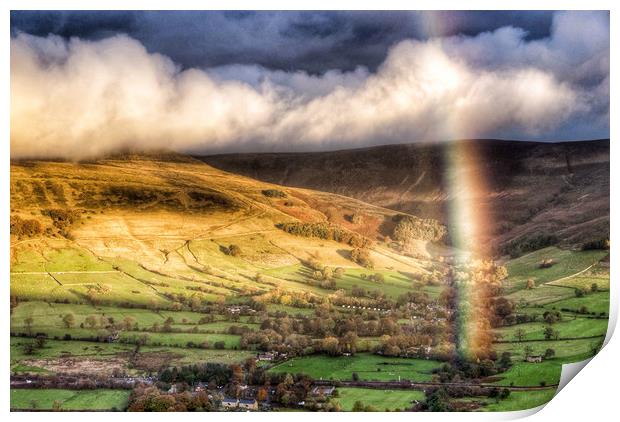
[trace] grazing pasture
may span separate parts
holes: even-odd
[[[11,409],[27,410],[50,410],[54,409],[63,410],[123,410],[127,407],[130,390],[77,390],[55,389],[10,389],[10,405]]]
[[[487,411],[500,411],[504,412],[529,409],[543,405],[550,401],[554,396],[556,392],[556,388],[549,388],[549,389],[530,391],[513,391],[508,398],[495,401],[485,398],[484,400],[487,404],[480,410]]]
[[[538,386],[543,383],[546,385],[553,385],[558,384],[561,376],[562,362],[552,359],[538,363],[520,362],[522,361],[514,362],[511,368],[497,376],[500,380],[493,382],[501,386]]]
[[[442,364],[438,361],[419,359],[385,357],[362,353],[348,357],[328,357],[324,355],[317,355],[295,358],[277,365],[270,370],[271,372],[302,373],[316,379],[331,380],[351,380],[354,372],[362,380],[392,381],[401,379],[415,381],[432,381],[431,371]]]
[[[601,250],[579,251],[575,251],[553,247],[548,247],[527,254],[515,259],[508,261],[506,265],[509,275],[504,286],[507,293],[511,293],[525,288],[528,278],[532,278],[537,285],[573,275],[582,271],[595,264],[607,255],[610,252]],[[548,268],[540,268],[541,261],[549,259],[553,261],[553,265]]]
[[[576,318],[569,316],[562,321],[551,325],[542,322],[528,323],[505,327],[496,331],[502,336],[503,341],[518,341],[516,334],[518,330],[524,330],[524,335],[523,340],[545,340],[545,330],[548,326],[557,331],[559,338],[575,338],[582,337],[601,336],[606,333],[608,323],[607,319]]]
[[[337,401],[341,404],[343,410],[347,411],[351,411],[355,403],[359,401],[365,406],[371,406],[378,411],[408,410],[414,406],[414,401],[423,401],[425,396],[422,391],[412,390],[385,390],[361,388],[352,388],[340,387],[337,389],[339,396],[333,399]]]

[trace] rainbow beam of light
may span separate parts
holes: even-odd
[[[485,182],[484,172],[480,165],[481,156],[475,143],[466,141],[451,142],[445,145],[446,173],[449,206],[448,217],[451,239],[455,252],[452,273],[456,294],[456,330],[455,335],[458,355],[471,360],[487,355],[491,347],[489,307],[485,296],[486,290],[478,284],[490,281],[484,271],[494,271],[488,264],[482,264],[490,255],[486,234],[486,230],[491,223],[485,204],[485,197],[488,191]]]
[[[490,351],[492,341],[490,337],[490,310],[484,292],[477,283],[487,281],[494,268],[489,268],[490,249],[486,235],[492,220],[485,204],[488,191],[483,166],[484,158],[476,143],[465,141],[453,141],[467,136],[473,129],[463,116],[457,115],[445,116],[446,128],[444,136],[448,141],[444,145],[445,180],[447,185],[448,202],[447,217],[451,242],[454,249],[453,263],[450,273],[455,289],[456,296],[454,305],[456,316],[453,336],[456,342],[456,351],[461,358],[476,359]],[[448,32],[452,23],[450,14],[440,11],[429,11],[425,16],[425,33],[430,38],[439,38]],[[444,62],[430,67],[441,86],[449,90],[451,81],[459,78],[459,68]]]

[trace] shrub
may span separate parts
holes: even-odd
[[[19,237],[32,237],[41,234],[43,231],[43,227],[38,220],[30,219],[23,219],[16,215],[10,217],[10,233]]]
[[[372,244],[371,240],[358,234],[334,225],[323,223],[304,223],[292,222],[290,223],[281,223],[276,225],[276,227],[290,234],[305,237],[314,237],[326,240],[332,240],[358,248],[368,247]]]
[[[352,213],[354,214],[349,215],[347,219],[353,224],[358,225],[362,223],[363,219],[362,215],[357,213]]]
[[[374,267],[374,264],[370,257],[370,253],[369,253],[368,249],[362,248],[356,248],[351,251],[351,260],[363,267],[371,269]]]
[[[436,220],[430,219],[423,219],[411,216],[401,216],[398,220],[398,222],[394,229],[392,237],[396,240],[407,243],[413,240],[421,240],[437,242],[443,240],[447,234],[447,229]]]
[[[519,257],[525,253],[545,248],[546,247],[554,245],[558,243],[557,237],[553,235],[547,235],[542,234],[532,237],[519,239],[512,242],[503,248],[503,253],[509,255],[513,258]]]
[[[287,196],[283,191],[276,189],[264,189],[266,190],[262,190],[262,194],[267,197],[280,198],[286,198]]]
[[[221,251],[228,255],[236,257],[240,256],[242,252],[240,246],[239,246],[235,244],[231,244],[230,246],[226,247],[221,247]]]
[[[610,240],[607,238],[603,238],[605,239],[601,239],[587,242],[583,244],[581,249],[585,251],[586,250],[608,250],[610,247]]]
[[[540,262],[539,267],[540,268],[545,269],[543,268],[548,268],[552,267],[555,263],[555,261],[554,260],[549,258],[550,259],[544,259]]]
[[[53,225],[63,232],[66,229],[79,219],[81,214],[79,210],[61,209],[47,209],[42,211],[42,214],[47,216],[51,218]]]

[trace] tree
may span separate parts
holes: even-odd
[[[546,323],[551,325],[561,320],[561,314],[557,311],[548,311],[543,314],[543,317]]]
[[[550,359],[554,357],[555,355],[555,350],[551,348],[547,348],[544,354],[544,358],[546,359]]]
[[[46,341],[46,334],[40,334],[36,336],[35,340],[35,344],[36,348],[40,349],[44,348]]]
[[[358,339],[356,332],[352,331],[348,331],[342,338],[342,342],[344,345],[346,351],[353,354],[356,352],[357,343]]]
[[[26,326],[29,333],[30,334],[32,330],[32,325],[34,321],[35,320],[31,317],[28,317],[24,319],[24,323]]]
[[[505,369],[509,368],[512,364],[511,353],[509,352],[503,352],[500,358],[500,359],[499,363],[501,367]]]
[[[584,296],[584,292],[583,289],[577,288],[575,290],[575,296],[579,298]]]
[[[534,280],[531,278],[530,277],[527,281],[526,289],[527,288],[529,290],[534,289],[536,286]]]
[[[344,274],[345,270],[341,267],[337,267],[334,271],[334,278],[341,279]]]
[[[339,346],[339,340],[335,337],[326,337],[322,342],[322,349],[328,354],[332,356],[334,356],[338,355],[340,351]]]
[[[136,322],[136,320],[134,317],[130,316],[126,316],[123,321],[123,323],[125,327],[126,330],[131,330],[134,326]]]
[[[515,332],[515,338],[520,342],[522,342],[524,339],[526,335],[526,333],[524,329],[522,328],[518,328]]]
[[[257,401],[261,402],[266,400],[268,396],[268,394],[267,389],[263,387],[264,388],[259,388],[257,394]]]
[[[441,388],[434,392],[429,395],[426,401],[428,408],[431,412],[443,412],[451,410],[449,397],[445,389]]]
[[[235,244],[231,244],[228,248],[228,254],[235,257],[240,256],[242,252],[240,247],[239,246]]]
[[[72,328],[75,324],[75,316],[73,313],[69,313],[65,315],[62,320],[66,328]]]
[[[591,286],[591,292],[596,293],[594,292],[598,292],[598,287],[597,283],[592,283]]]
[[[351,252],[351,260],[355,262],[359,265],[366,268],[371,269],[374,267],[374,264],[370,257],[370,253],[368,249],[364,248],[354,248]]]
[[[526,358],[532,355],[533,351],[533,348],[531,346],[527,345],[524,349],[524,353],[525,357]]]
[[[353,412],[363,412],[365,408],[363,402],[359,401],[355,401],[355,402],[352,409]]]
[[[551,327],[552,326],[546,326],[544,330],[544,336],[546,340],[557,339],[559,336],[559,332]]]
[[[359,374],[357,372],[353,372],[352,375],[352,380],[355,381],[359,381]]]
[[[90,315],[85,318],[85,323],[89,328],[93,328],[97,326],[97,317],[94,315]]]
[[[376,273],[373,277],[373,278],[375,282],[383,284],[385,282],[385,278],[383,274],[379,273]]]

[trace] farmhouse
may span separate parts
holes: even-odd
[[[226,398],[222,400],[222,406],[227,409],[236,409],[236,408],[248,410],[258,410],[258,402],[254,399],[240,399]]]
[[[273,360],[275,356],[273,352],[267,352],[265,353],[261,353],[257,355],[257,360],[260,361],[271,361]]]
[[[254,399],[240,399],[238,402],[238,407],[243,409],[252,410],[257,410],[258,408],[258,404],[256,400]]]
[[[314,395],[327,396],[331,396],[334,392],[336,387],[332,386],[317,386],[312,389],[312,394]]]
[[[225,408],[236,408],[238,405],[238,400],[236,399],[228,398],[224,398],[222,401],[222,406]]]
[[[526,359],[527,362],[535,363],[539,363],[543,361],[543,357],[539,355],[535,355],[537,356],[527,356]]]

